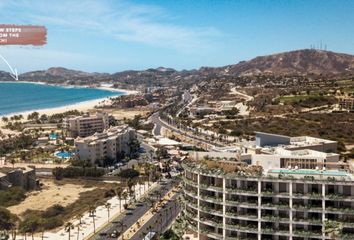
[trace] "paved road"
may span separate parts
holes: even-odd
[[[124,223],[123,232],[125,231],[131,226],[147,212],[150,208],[150,207],[146,201],[142,201],[137,203],[133,209],[129,209],[121,214],[120,216],[115,219],[105,227],[101,230],[93,237],[90,239],[98,240],[111,239],[113,239],[108,236],[115,230],[121,232],[122,229],[117,226],[117,222],[121,221]],[[155,188],[154,193],[157,192],[161,192],[162,196],[172,189],[173,185],[171,180],[167,180],[159,183],[157,187]]]
[[[199,137],[197,137],[194,135],[192,135],[174,127],[169,125],[162,121],[161,120],[159,117],[159,113],[157,112],[152,115],[150,119],[151,119],[151,122],[155,124],[154,134],[156,135],[157,131],[156,129],[161,129],[161,127],[167,128],[168,129],[181,135],[185,136],[189,138],[207,145],[212,147],[216,146],[217,147],[224,147],[225,145],[209,141]]]
[[[179,197],[179,193],[176,193],[168,203],[164,205],[164,207],[157,212],[148,222],[144,224],[140,230],[131,238],[129,239],[134,240],[141,240],[143,235],[144,237],[149,231],[160,232],[165,232],[174,220],[179,214],[181,210],[180,206],[179,204],[175,205],[176,204],[172,201]],[[167,209],[171,208],[171,212]],[[158,220],[158,223],[155,222]]]

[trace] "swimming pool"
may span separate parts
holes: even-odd
[[[54,153],[54,156],[61,158],[65,158],[66,159],[72,157],[74,154],[70,152],[64,151],[58,151]]]
[[[335,176],[343,176],[343,177],[347,176],[347,172],[346,171],[334,170],[327,170],[323,171],[321,170],[303,169],[294,170],[284,169],[274,169],[269,171],[271,172],[270,173],[290,174],[294,174],[309,175],[316,175]]]
[[[52,140],[56,140],[58,136],[56,133],[50,133],[49,135],[49,139]]]

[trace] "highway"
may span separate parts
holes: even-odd
[[[155,112],[150,118],[150,121],[155,124],[154,133],[154,135],[161,135],[161,127],[163,127],[183,136],[187,137],[193,140],[194,141],[199,142],[208,146],[213,147],[222,147],[226,146],[224,145],[210,141],[200,137],[196,137],[196,136],[181,130],[173,126],[169,125],[160,119],[159,114],[159,112]]]

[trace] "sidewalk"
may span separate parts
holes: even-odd
[[[125,204],[125,200],[119,201],[118,197],[114,197],[107,201],[107,202],[111,204],[110,214],[110,218],[108,219],[108,214],[107,210],[103,205],[96,208],[95,221],[96,231],[101,228],[105,226],[109,221],[107,220],[112,220],[125,210],[123,206]],[[79,220],[72,220],[74,227],[71,231],[70,238],[77,240],[83,240],[87,239],[92,236],[94,231],[93,219],[87,211],[83,216],[81,220],[81,225],[79,224]],[[69,235],[64,228],[55,233],[47,232],[44,233],[44,240],[58,240],[69,239]],[[145,193],[144,190],[144,185],[136,185],[134,189],[135,189],[135,196],[138,201],[142,196],[156,185],[156,182],[149,187],[147,182],[145,182]],[[25,240],[24,236],[17,236],[15,240]],[[34,237],[34,240],[41,240],[43,237]],[[78,231],[78,225],[80,225],[79,232]],[[27,239],[32,239],[32,238],[27,236]],[[129,202],[130,198],[126,201]],[[120,203],[121,205],[121,212],[120,209]],[[139,194],[141,190],[141,195]]]

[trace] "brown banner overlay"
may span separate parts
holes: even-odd
[[[0,45],[28,45],[39,46],[44,45],[46,44],[47,36],[47,31],[45,27],[44,26],[18,25],[12,25],[0,24]]]

